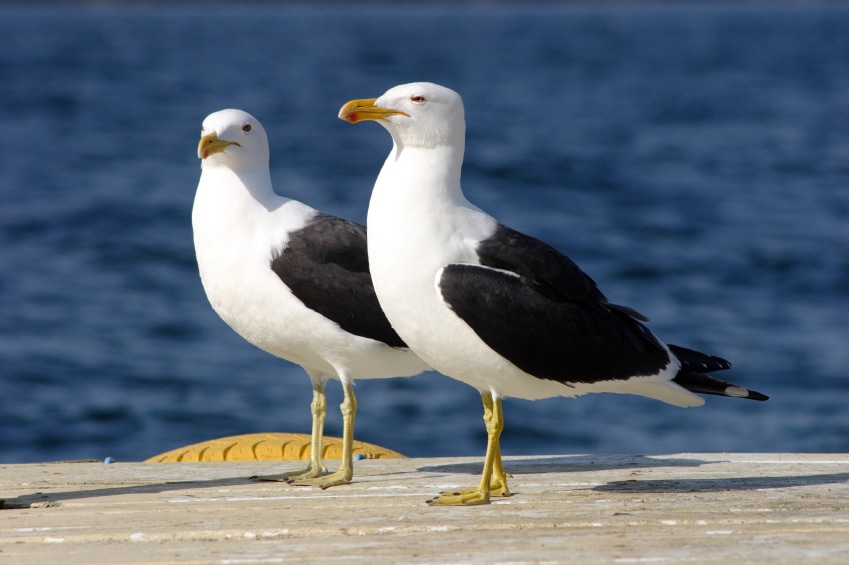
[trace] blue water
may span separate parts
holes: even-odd
[[[595,395],[574,400],[506,401],[503,450],[506,455],[599,452],[654,453],[686,451],[849,451],[849,9],[838,6],[783,6],[760,3],[755,6],[574,6],[370,8],[0,8],[0,402],[0,462],[28,462],[113,456],[118,461],[138,460],[190,443],[233,434],[270,431],[308,432],[311,389],[301,369],[252,348],[222,323],[207,305],[194,264],[190,215],[199,169],[195,150],[202,118],[223,107],[238,107],[257,115],[271,135],[273,179],[278,191],[334,214],[364,221],[370,188],[391,142],[375,124],[352,126],[336,119],[337,108],[349,99],[377,96],[395,84],[423,79],[448,85],[464,96],[469,127],[464,182],[466,196],[510,225],[548,241],[574,258],[613,301],[630,305],[653,318],[652,329],[666,340],[726,357],[735,364],[727,378],[772,396],[768,404],[710,397],[703,408],[685,410],[634,397]],[[433,372],[413,379],[359,382],[357,437],[415,456],[483,455],[484,435],[479,397],[472,389]],[[341,419],[333,408],[326,433],[340,435]],[[338,385],[330,385],[331,404],[342,401]]]

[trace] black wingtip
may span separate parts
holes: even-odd
[[[745,398],[759,401],[766,401],[770,399],[770,397],[756,391],[748,391],[749,395]]]
[[[727,385],[724,389],[718,392],[705,391],[706,394],[718,394],[723,396],[760,401],[764,401],[769,400],[769,397],[759,392],[746,389],[730,383],[726,383]]]
[[[729,369],[732,364],[724,359],[668,343],[669,350],[678,360],[680,364],[679,372],[673,381],[689,390],[696,393],[763,401],[769,400],[769,397],[756,391],[752,391],[707,374],[705,373]]]
[[[769,397],[756,391],[752,391],[721,379],[709,375],[693,372],[679,373],[672,381],[676,383],[690,391],[695,393],[721,396],[761,401],[767,401]]]

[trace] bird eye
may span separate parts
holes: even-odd
[[[413,95],[415,96],[411,96],[410,100],[415,103],[418,104],[422,104],[426,101],[424,96],[418,95]]]
[[[250,133],[252,127],[250,123],[246,123],[248,124],[244,124],[242,128],[242,131],[246,133]]]

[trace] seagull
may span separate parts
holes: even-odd
[[[212,113],[204,119],[198,149],[202,169],[192,212],[195,251],[202,285],[213,310],[239,335],[262,350],[303,367],[313,384],[311,461],[306,469],[277,475],[253,477],[258,480],[285,481],[324,488],[349,483],[353,475],[353,431],[357,405],[353,389],[354,379],[412,376],[430,368],[399,338],[381,311],[370,279],[365,226],[321,212],[298,201],[276,195],[270,181],[268,136],[258,120],[242,110],[228,109]],[[325,383],[330,379],[342,381],[343,450],[340,468],[329,476],[322,460],[322,440],[326,411]]]
[[[510,496],[498,441],[503,427],[502,398],[513,397],[533,400],[558,396],[571,397],[598,392],[634,394],[685,407],[702,405],[705,401],[693,392],[762,400],[768,397],[706,374],[731,367],[726,360],[662,342],[643,324],[649,320],[634,309],[610,303],[593,280],[565,255],[540,240],[511,229],[466,200],[460,182],[465,143],[464,108],[459,94],[433,83],[413,83],[394,87],[376,99],[351,100],[342,107],[338,117],[349,122],[375,120],[389,131],[394,145],[375,182],[367,216],[369,261],[377,298],[391,324],[408,346],[437,371],[475,387],[482,395],[488,442],[480,486],[443,494],[427,502],[440,505],[472,505],[489,503],[490,496]]]

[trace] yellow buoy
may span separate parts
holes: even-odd
[[[256,433],[215,439],[175,449],[149,458],[144,462],[157,462],[170,463],[177,462],[276,461],[309,460],[311,436],[307,434],[277,433]],[[396,458],[405,458],[403,454],[375,445],[354,440],[353,455],[371,459]],[[323,458],[330,460],[341,460],[342,446],[341,438],[324,436],[322,444]]]

